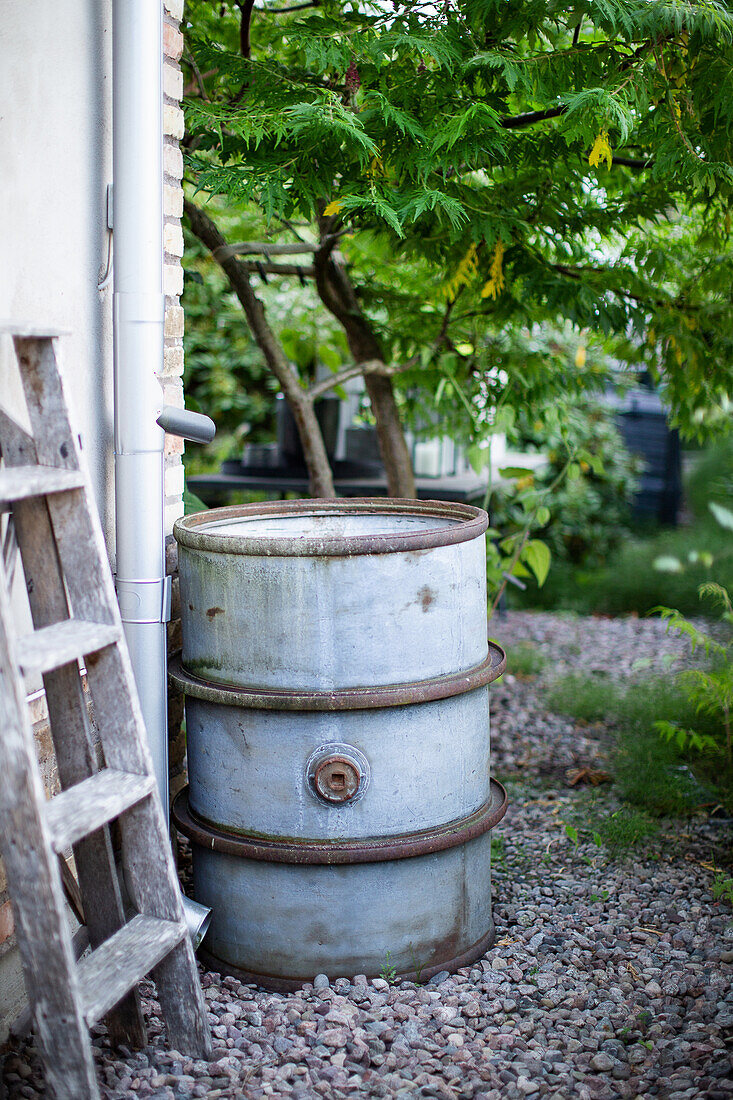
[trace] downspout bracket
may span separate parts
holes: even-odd
[[[169,621],[171,616],[171,577],[167,576],[157,580],[125,580],[117,579],[116,586],[122,621],[128,623],[159,623]]]

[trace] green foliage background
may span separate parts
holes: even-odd
[[[189,0],[191,63],[188,174],[195,187],[223,199],[228,209],[258,210],[272,236],[319,221],[325,232],[352,232],[341,243],[366,310],[394,363],[415,355],[424,369],[440,333],[447,299],[456,298],[449,342],[440,347],[440,359],[459,343],[472,343],[477,321],[482,334],[559,318],[642,345],[649,367],[660,374],[679,424],[694,433],[731,391],[730,231],[733,22],[730,5],[712,0],[606,0],[563,5],[532,0],[459,0],[451,5],[343,3],[326,0],[317,8],[284,15],[257,8],[248,27],[244,57],[239,5]]]

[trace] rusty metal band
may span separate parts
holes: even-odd
[[[506,669],[506,654],[497,644],[490,642],[487,658],[479,665],[467,671],[426,680],[385,686],[345,688],[329,692],[285,689],[248,688],[216,683],[194,676],[183,667],[180,658],[172,659],[169,668],[170,681],[184,694],[213,703],[252,709],[291,711],[337,711],[401,706],[434,701],[476,690],[496,680]]]
[[[448,824],[417,832],[387,836],[349,840],[320,840],[289,838],[285,839],[256,834],[243,834],[228,830],[220,825],[215,827],[196,816],[189,807],[188,788],[184,788],[173,801],[172,814],[176,827],[194,842],[209,851],[215,851],[235,857],[260,861],[304,865],[343,865],[404,859],[432,854],[462,845],[491,830],[504,816],[507,806],[507,796],[503,785],[491,779],[489,800],[473,814]]]
[[[197,550],[228,554],[287,557],[340,557],[426,550],[466,542],[482,536],[488,526],[488,515],[484,510],[467,504],[388,498],[354,498],[347,500],[312,500],[278,501],[226,507],[194,514],[178,520],[174,526],[174,536],[179,544]],[[211,530],[211,526],[250,519],[326,514],[345,515],[354,514],[407,515],[436,520],[436,526],[427,530],[367,535],[317,537],[228,535]]]
[[[198,956],[207,967],[227,976],[232,976],[247,984],[254,984],[275,992],[288,993],[298,991],[308,982],[312,982],[314,976],[298,978],[290,978],[246,970],[220,959],[201,946],[198,951]],[[470,965],[481,957],[493,946],[495,939],[495,927],[492,919],[489,930],[477,942],[460,954],[451,958],[434,962],[418,971],[400,972],[395,976],[395,982],[410,981],[423,984],[442,971],[454,972],[459,969]],[[366,977],[377,977],[381,975],[375,974]]]

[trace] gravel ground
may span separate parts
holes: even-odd
[[[553,662],[535,679],[507,676],[492,693],[492,751],[497,777],[510,777],[510,808],[497,833],[493,904],[499,942],[480,962],[453,975],[438,975],[423,987],[408,982],[394,988],[382,979],[318,979],[293,995],[274,995],[206,971],[203,979],[216,1045],[211,1064],[166,1050],[151,985],[144,986],[152,1043],[145,1051],[125,1057],[111,1054],[102,1028],[95,1032],[95,1048],[104,1097],[145,1096],[168,1100],[191,1097],[334,1096],[456,1097],[495,1100],[532,1096],[596,1098],[635,1097],[733,1097],[733,911],[710,896],[710,855],[731,842],[725,823],[702,820],[669,825],[673,840],[656,851],[612,861],[593,844],[573,846],[562,826],[588,795],[561,780],[565,767],[602,762],[609,740],[604,729],[580,728],[543,710],[543,692],[552,675],[571,670],[600,671],[627,678],[637,657],[648,657],[661,671],[664,652],[684,656],[685,649],[655,621],[576,619],[547,614],[512,613],[491,625],[509,650],[520,639],[536,643]],[[31,1043],[16,1043],[5,1058],[4,1081],[9,1097],[43,1095],[42,1076]]]

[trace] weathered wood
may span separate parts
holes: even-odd
[[[199,1058],[210,1059],[212,1055],[212,1040],[193,947],[188,933],[170,954],[152,972],[166,1025],[169,1042],[173,1049],[189,1052],[196,1052]]]
[[[83,960],[78,968],[81,991],[82,1011],[88,1026],[92,1026],[114,1006],[144,975],[148,973],[188,935],[184,923],[164,921],[137,914],[132,920]]]
[[[87,1003],[94,1019],[112,1007],[152,966],[171,1044],[193,1055],[206,1056],[211,1052],[210,1033],[194,955],[185,927],[180,891],[173,864],[166,824],[153,778],[154,773],[103,540],[87,474],[80,457],[78,438],[71,425],[52,343],[28,338],[14,339],[33,435],[34,453],[30,460],[81,472],[86,492],[54,494],[44,498],[46,511],[29,511],[38,501],[19,502],[14,509],[16,516],[26,514],[28,543],[34,550],[34,569],[40,569],[39,543],[44,521],[50,524],[57,574],[63,577],[62,593],[69,606],[61,609],[57,586],[47,593],[53,610],[43,624],[34,617],[35,625],[57,625],[71,613],[75,619],[115,629],[117,641],[87,654],[87,678],[106,765],[114,770],[146,777],[151,786],[150,794],[125,811],[119,821],[128,889],[142,919],[152,919],[172,937],[166,953],[150,947],[136,975],[115,986],[115,974],[93,979],[108,956],[116,966],[119,944],[132,943],[138,933],[124,926],[98,946],[95,963],[84,962],[88,988],[101,987]],[[66,762],[70,776],[74,771],[83,772],[63,787],[88,779],[97,766],[80,740],[81,728],[76,722],[75,752]],[[79,685],[78,668],[72,663],[44,676],[44,685],[71,672]],[[78,866],[82,848],[109,832],[105,827],[74,847]],[[83,889],[85,910],[89,913],[96,892],[90,880],[88,897]],[[17,454],[29,452],[28,441],[19,438]],[[25,548],[19,534],[24,567],[28,579]],[[153,927],[137,923],[135,929]]]
[[[106,769],[57,795],[46,804],[46,822],[50,832],[52,845],[59,854],[80,840],[111,822],[151,793],[155,786],[154,777]]]
[[[9,1033],[12,1038],[24,1039],[28,1037],[32,1026],[32,1012],[30,1006],[25,1006],[9,1027]],[[88,928],[83,924],[74,934],[71,939],[72,950],[75,960],[79,960],[88,948],[90,944]]]
[[[30,466],[11,469],[0,469],[0,507],[9,505],[16,501],[49,494],[66,492],[81,488],[84,483],[81,475],[77,470],[59,469],[48,466]]]
[[[10,590],[11,591],[19,552],[17,541],[14,518],[11,513],[8,519],[3,547],[3,559],[7,581]]]
[[[59,852],[59,867],[64,894],[76,918],[82,926],[85,925],[85,921],[82,898],[79,884],[70,867],[64,855]]]
[[[116,625],[88,622],[76,619],[69,619],[39,629],[18,639],[17,648],[19,663],[25,676],[52,671],[104,648],[119,640],[120,632]]]
[[[12,623],[3,565],[0,561],[0,769],[1,845],[14,911],[16,931],[29,998],[33,1006],[38,1041],[50,1085],[59,1100],[98,1098],[95,1070],[86,1024],[81,1010],[80,989],[68,929],[56,855],[51,850],[42,814],[45,799],[25,699],[17,672],[17,658],[12,645]]]
[[[34,627],[42,627],[67,618],[69,613],[66,591],[47,505],[46,498],[30,498],[14,504],[13,513]],[[74,662],[44,676],[44,685],[59,777],[62,788],[68,788],[94,774],[98,768],[97,755],[78,667]],[[123,925],[125,916],[109,829],[104,827],[73,847],[90,944],[95,948]],[[106,1022],[112,1044],[139,1048],[146,1045],[147,1036],[139,993],[135,990],[117,1006]],[[6,466],[19,466],[38,461],[34,439],[8,414],[0,409],[0,443]]]

